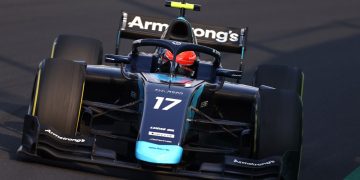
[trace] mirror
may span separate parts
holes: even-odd
[[[218,76],[230,78],[236,79],[240,79],[242,76],[242,71],[234,70],[219,68],[218,70],[217,68],[216,75]]]
[[[105,62],[108,63],[113,63],[117,64],[118,62],[118,64],[122,63],[124,64],[128,64],[130,63],[129,56],[117,55],[110,54],[106,54],[105,57]]]

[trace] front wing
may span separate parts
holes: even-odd
[[[283,157],[271,157],[264,159],[257,160],[239,157],[229,156],[224,156],[224,162],[220,164],[201,162],[199,171],[188,170],[185,168],[179,168],[173,165],[168,167],[164,166],[160,167],[153,166],[140,161],[134,162],[120,161],[116,159],[116,152],[96,146],[96,137],[82,137],[66,138],[61,136],[56,132],[41,126],[37,117],[26,115],[24,121],[24,125],[22,143],[17,152],[20,158],[56,165],[66,166],[72,163],[81,163],[93,165],[98,165],[103,167],[122,168],[139,171],[152,172],[168,175],[180,176],[192,178],[211,179],[269,179],[283,177],[287,176],[285,172],[290,161],[285,154]]]

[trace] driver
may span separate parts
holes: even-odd
[[[176,56],[176,61],[179,65],[178,70],[177,68],[177,73],[189,77],[194,76],[195,73],[194,68],[193,66],[197,58],[196,53],[193,51],[184,51]],[[165,72],[163,71],[168,71],[170,66],[170,61],[174,59],[172,52],[166,49],[165,49],[163,53],[161,53],[160,62],[160,71]]]

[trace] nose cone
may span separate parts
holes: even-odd
[[[137,159],[143,161],[158,164],[178,164],[181,160],[183,149],[183,148],[177,145],[159,145],[154,143],[150,143],[145,141],[137,141],[135,155]]]

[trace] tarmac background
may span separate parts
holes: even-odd
[[[249,26],[249,46],[246,54],[244,83],[250,83],[256,66],[264,63],[289,65],[301,67],[305,74],[304,105],[304,128],[303,151],[301,170],[301,179],[342,179],[360,165],[360,80],[359,76],[360,60],[360,0],[209,0],[188,0],[203,5],[201,12],[187,12],[190,22],[220,26],[238,27]],[[114,52],[114,39],[119,20],[121,10],[152,16],[175,17],[179,11],[163,7],[163,0],[141,1],[137,0],[10,0],[0,0],[0,173],[1,179],[116,179],[114,177],[34,163],[30,163],[16,160],[16,150],[20,144],[23,118],[29,102],[35,73],[39,62],[49,56],[53,40],[59,34],[72,34],[93,37],[103,41],[105,52],[110,53]],[[151,174],[136,174],[118,169],[121,178],[142,179],[167,179],[168,177]],[[223,65],[227,68],[238,68],[239,56],[231,54],[223,54]],[[129,53],[129,41],[122,41],[122,53]]]

